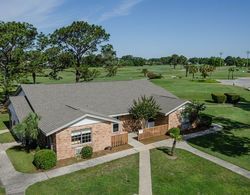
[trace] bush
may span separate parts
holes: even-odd
[[[158,79],[162,78],[162,75],[157,73],[152,72],[148,72],[147,75],[148,78],[151,79]]]
[[[237,104],[240,100],[240,95],[239,95],[232,93],[225,93],[226,98],[226,102],[228,103]]]
[[[210,127],[212,124],[212,117],[206,115],[202,115],[200,118],[198,126],[201,127]]]
[[[86,159],[87,158],[91,158],[93,154],[93,148],[90,146],[86,146],[82,148],[81,153],[82,158]]]
[[[215,103],[225,103],[226,99],[226,96],[223,94],[211,94],[212,98]]]
[[[42,149],[35,153],[34,158],[33,164],[39,169],[47,170],[50,169],[55,166],[57,161],[55,152],[51,150],[47,149]]]
[[[142,72],[144,75],[145,78],[148,72],[148,69],[142,69]]]

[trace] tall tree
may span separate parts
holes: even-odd
[[[250,51],[248,51],[246,52],[247,56],[247,62],[246,66],[249,67],[249,57]]]
[[[15,22],[0,22],[0,65],[1,85],[3,89],[5,100],[8,98],[10,91],[14,81],[18,80],[20,77],[20,73],[22,73],[23,69],[21,66],[21,64],[24,55],[24,51],[32,47],[33,42],[37,34],[36,28],[32,25],[27,23]]]
[[[98,47],[102,42],[110,40],[109,39],[109,34],[107,34],[105,30],[100,26],[95,25],[91,25],[86,22],[82,21],[76,21],[71,24],[71,25],[55,30],[55,32],[51,35],[51,39],[54,44],[59,46],[62,50],[69,52],[73,55],[73,63],[75,67],[75,81],[79,83],[81,76],[81,72],[80,74],[79,69],[82,63],[85,56],[97,51]]]
[[[178,64],[178,62],[179,56],[177,54],[173,54],[170,59],[170,65],[173,65],[174,66],[174,70]]]

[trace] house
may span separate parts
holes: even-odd
[[[148,128],[156,127],[164,125],[169,127],[163,131],[180,125],[179,111],[187,102],[182,100],[165,90],[153,84],[147,80],[134,80],[132,81],[97,82],[70,84],[25,84],[20,86],[16,92],[16,96],[10,97],[8,107],[10,118],[10,123],[14,125],[20,122],[31,112],[37,113],[42,118],[39,122],[39,127],[41,131],[41,135],[39,141],[56,152],[58,160],[73,157],[80,151],[83,146],[87,144],[92,146],[94,151],[100,151],[113,145],[112,140],[118,136],[123,135],[127,136],[127,133],[136,129],[140,129],[140,125],[135,123],[133,117],[129,115],[128,111],[134,100],[143,95],[149,96],[153,96],[156,101],[161,107],[161,111],[155,120],[150,120],[146,123]]]

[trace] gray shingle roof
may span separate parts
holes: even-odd
[[[12,104],[15,110],[15,112],[19,121],[21,122],[31,111],[32,113],[32,110],[29,105],[25,97],[23,96],[17,96],[13,97],[10,97],[10,101]]]
[[[39,126],[43,132],[47,134],[81,117],[87,113],[107,118],[108,116],[126,113],[132,104],[134,99],[136,99],[143,95],[149,96],[153,95],[162,108],[162,112],[167,113],[185,102],[172,94],[146,80],[136,80],[132,81],[101,82],[80,83],[74,84],[48,84],[26,85],[20,85],[35,112],[42,117]]]

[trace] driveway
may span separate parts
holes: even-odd
[[[241,78],[236,79],[234,80],[217,80],[220,82],[225,85],[233,85],[245,88],[250,89],[250,78],[248,77],[243,77]]]

